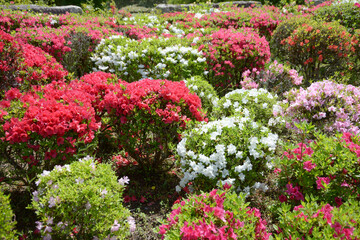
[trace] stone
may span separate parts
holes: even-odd
[[[73,13],[82,14],[83,12],[82,8],[78,6],[70,5],[66,6],[62,6],[48,7],[36,5],[30,4],[32,5],[0,5],[0,8],[6,9],[17,10],[26,11],[24,10],[31,11],[37,13],[42,13],[53,14],[58,15],[67,13]]]
[[[190,4],[183,4],[179,5],[173,4],[158,4],[155,8],[156,10],[160,10],[161,13],[177,12],[181,12],[185,10],[183,9],[188,10],[190,8]]]
[[[189,10],[191,4],[182,4],[178,5],[174,4],[159,4],[154,8],[162,13],[177,12],[181,12],[185,10]],[[232,4],[238,7],[244,7],[246,8],[252,6],[253,4],[256,5],[261,5],[261,3],[257,1],[232,1],[234,2],[229,2],[213,3],[213,8],[218,8],[221,6],[219,5],[228,4]]]
[[[245,7],[243,8],[251,7],[253,5],[262,5],[261,2],[255,1],[235,1],[231,2],[227,2],[215,3],[213,5],[214,8],[219,8],[220,5],[224,5],[231,4],[235,5],[237,7]]]

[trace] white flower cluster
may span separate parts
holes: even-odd
[[[147,78],[152,79],[167,78],[172,71],[173,66],[180,67],[191,69],[189,61],[193,64],[205,64],[206,59],[203,57],[203,53],[195,48],[178,45],[154,48],[148,48],[150,42],[155,40],[152,38],[147,38],[142,40],[141,42],[121,36],[113,36],[106,40],[101,40],[100,44],[97,47],[95,53],[91,59],[95,64],[93,71],[106,71],[126,76],[134,74],[128,71],[135,71],[141,75],[141,79]],[[169,38],[160,38],[155,41],[169,41]],[[111,41],[115,39],[120,39],[120,41]],[[151,57],[151,61],[148,60],[147,56]]]
[[[246,186],[245,182],[247,173],[253,170],[253,164],[264,164],[267,168],[272,167],[272,154],[274,153],[278,140],[278,135],[271,133],[266,127],[260,127],[249,118],[236,116],[237,117],[228,117],[215,121],[204,123],[197,128],[194,128],[188,135],[183,138],[177,146],[177,152],[180,157],[180,163],[184,175],[176,189],[178,191],[185,187],[187,183],[195,180],[199,177],[204,177],[215,180],[219,183],[225,184],[226,183],[237,185],[236,187],[243,186],[237,190],[246,192],[251,190],[251,186]],[[228,134],[230,130],[237,137],[230,142]],[[241,135],[248,132],[252,133],[254,136],[247,139]],[[257,184],[253,189],[266,189],[267,187]],[[263,157],[265,161],[256,161],[256,159]],[[265,152],[270,155],[265,156]],[[198,143],[203,140],[202,144]]]

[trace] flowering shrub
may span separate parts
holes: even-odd
[[[295,205],[304,200],[304,195],[312,195],[318,198],[319,201],[323,201],[327,203],[341,205],[343,201],[360,196],[359,181],[358,176],[360,172],[358,159],[360,148],[358,137],[348,133],[344,133],[342,137],[327,137],[322,135],[318,135],[315,140],[309,144],[299,143],[297,147],[287,148],[279,162],[278,168],[281,170],[279,174],[279,187],[280,185],[285,193],[278,198],[282,202],[288,202]]]
[[[122,205],[122,195],[125,185],[130,180],[125,176],[118,181],[110,165],[96,163],[92,157],[86,157],[69,165],[62,166],[56,166],[51,172],[45,171],[40,175],[37,181],[38,189],[34,191],[31,206],[35,211],[40,220],[36,222],[37,228],[41,233],[44,238],[49,239],[53,238],[58,239],[80,238],[95,239],[125,238],[130,235],[130,231],[135,231],[135,223],[131,216],[129,211]]]
[[[359,100],[360,89],[351,85],[338,84],[330,81],[323,81],[319,82],[316,82],[306,89],[301,88],[298,90],[291,90],[286,96],[289,105],[285,112],[285,115],[290,118],[289,125],[293,127],[293,123],[304,121],[313,123],[318,129],[326,133],[349,132],[356,134],[360,132],[358,121],[359,119]]]
[[[317,204],[316,201],[310,201],[308,200],[295,207],[293,211],[290,211],[290,206],[285,204],[279,209],[280,215],[279,220],[279,234],[274,235],[275,239],[335,239],[358,239],[360,235],[359,221],[360,223],[359,201],[354,201],[348,202],[338,207],[334,207],[329,204]]]
[[[163,239],[236,239],[242,238],[249,239],[269,239],[271,234],[267,232],[266,228],[267,222],[261,218],[261,214],[259,210],[255,208],[250,208],[246,202],[243,194],[239,196],[228,189],[222,190],[215,189],[208,193],[203,193],[199,195],[192,195],[185,199],[173,205],[172,211],[166,221],[159,228],[159,232]]]
[[[7,90],[16,85],[16,81],[15,77],[17,73],[17,67],[19,64],[20,50],[19,46],[14,44],[14,39],[11,35],[4,32],[4,31],[0,30],[0,80],[0,96],[2,97],[3,93]]]
[[[53,57],[49,55],[39,48],[33,46],[29,44],[22,44],[22,54],[24,59],[21,63],[19,67],[19,71],[18,82],[25,87],[30,88],[26,85],[40,85],[52,82],[53,81],[63,81],[68,74],[68,72],[64,69],[62,65],[57,62]]]
[[[357,17],[360,12],[360,10],[353,1],[348,1],[350,2],[341,2],[337,4],[333,4],[329,6],[325,6],[317,9],[316,11],[312,12],[313,16],[314,19],[320,21],[328,22],[337,21],[342,25],[352,34],[353,34],[355,29],[359,29],[360,27],[360,22]]]
[[[103,105],[110,117],[109,124],[117,135],[117,139],[122,148],[129,154],[129,156],[138,162],[140,168],[156,171],[161,170],[163,163],[171,154],[170,145],[178,143],[181,132],[186,129],[187,122],[191,120],[204,121],[204,115],[201,111],[201,102],[198,96],[190,93],[184,82],[173,82],[166,80],[154,80],[146,79],[131,83],[126,86],[118,84],[118,88],[105,95]]]
[[[257,33],[248,28],[246,29],[242,29],[237,32],[231,29],[221,29],[201,39],[203,44],[198,49],[203,51],[208,65],[208,75],[207,79],[216,89],[223,96],[229,88],[238,87],[242,78],[242,72],[248,69],[262,69],[269,60],[270,54],[269,44],[264,37],[261,38]]]
[[[94,146],[90,144],[95,137],[95,133],[100,127],[100,122],[96,121],[94,108],[92,107],[92,103],[96,99],[90,94],[70,87],[63,83],[55,83],[44,86],[33,91],[22,93],[17,89],[13,88],[5,93],[5,99],[0,102],[0,148],[2,164],[10,166],[11,171],[4,174],[11,180],[19,180],[23,181],[25,186],[30,186],[34,188],[33,178],[40,172],[44,170],[50,170],[57,164],[64,164],[74,160],[74,154],[87,153],[92,151]],[[84,144],[89,144],[84,150]]]
[[[198,128],[194,128],[187,134],[183,138],[177,146],[177,153],[180,158],[180,162],[183,176],[176,190],[179,191],[183,188],[191,181],[193,190],[202,190],[207,191],[213,189],[218,184],[232,184],[238,192],[244,192],[248,194],[253,189],[259,189],[266,191],[268,187],[260,182],[265,178],[265,174],[272,165],[272,158],[277,146],[278,136],[270,132],[268,128],[263,127],[249,118],[235,117],[230,117],[200,125]]]
[[[287,52],[287,48],[285,48],[281,42],[284,39],[286,39],[291,36],[292,33],[300,26],[310,21],[306,16],[295,16],[281,22],[278,26],[273,33],[270,43],[270,45],[272,57],[280,57]]]
[[[352,84],[356,86],[360,85],[359,84],[358,82],[358,78],[357,74],[360,70],[360,29],[356,29],[353,34],[352,41],[352,46],[351,51],[352,49],[351,62],[351,71],[353,79],[353,81],[348,81]]]
[[[180,43],[185,41],[174,38],[169,39],[167,38],[153,38],[143,39],[141,42],[120,36],[116,36],[104,41],[99,45],[92,59],[96,66],[95,70],[107,71],[114,73],[120,78],[126,81],[131,82],[146,78],[161,79],[161,78],[175,81],[179,81],[188,78],[193,75],[198,75],[203,73],[205,66],[205,58],[202,57],[202,52],[192,47],[188,47]]]
[[[215,109],[213,115],[218,118],[222,116],[229,117],[235,115],[242,115],[246,117],[249,117],[262,125],[269,127],[275,126],[282,121],[281,117],[275,117],[273,113],[276,109],[280,107],[277,100],[277,96],[272,94],[265,89],[259,88],[261,89],[252,89],[248,90],[244,89],[240,89],[234,90],[228,93],[223,97],[219,100],[218,105]]]
[[[35,46],[40,47],[46,52],[53,56],[59,61],[61,61],[64,54],[71,51],[71,48],[68,46],[72,43],[66,41],[66,37],[69,33],[69,28],[39,28],[35,27],[33,28],[20,28],[16,33],[15,37],[22,40],[24,43],[28,43]]]
[[[288,91],[295,86],[301,85],[303,78],[302,76],[299,76],[298,72],[294,69],[290,69],[290,68],[279,63],[276,60],[265,69],[260,71],[256,69],[250,70],[243,72],[243,81],[241,82],[242,88],[248,89],[259,88],[264,88],[271,92],[275,93],[281,97],[284,93]]]
[[[258,31],[261,36],[265,36],[267,40],[270,40],[273,32],[276,28],[280,21],[280,13],[279,9],[273,6],[263,6],[265,7],[251,8],[234,8],[230,11],[224,12],[219,12],[213,13],[209,16],[208,21],[215,27],[228,29],[233,28],[238,29],[242,27],[248,27]]]
[[[0,64],[0,73],[3,77],[4,85],[2,85],[2,90],[8,90],[11,86],[15,86],[19,85],[22,90],[29,89],[31,85],[39,85],[49,83],[52,81],[60,81],[64,80],[68,73],[63,68],[56,60],[41,49],[28,44],[19,44],[16,39],[5,33],[0,30],[1,39],[0,46],[0,53],[3,58]]]
[[[213,111],[214,107],[216,107],[219,99],[216,92],[213,87],[212,85],[211,85],[205,80],[200,76],[195,76],[190,78],[185,81],[187,87],[189,88],[190,92],[195,93],[198,95],[201,100],[202,105],[202,109],[206,110],[208,115]]]
[[[51,20],[52,22],[54,16],[48,15],[37,15],[31,12],[23,11],[17,11],[6,9],[1,9],[0,13],[0,29],[8,33],[12,31],[16,31],[17,29],[30,27],[34,27],[34,26],[38,27],[51,26]]]
[[[271,46],[274,50],[273,54],[285,62],[289,62],[292,67],[296,67],[304,77],[305,83],[307,85],[314,80],[321,80],[330,76],[337,72],[345,71],[348,68],[347,65],[349,61],[349,54],[351,54],[351,35],[347,32],[346,28],[335,22],[328,23],[324,22],[318,22],[314,20],[307,20],[302,24],[298,25],[296,29],[290,33],[288,37],[277,39],[280,43],[279,49],[275,45]],[[301,22],[295,21],[295,25]],[[293,24],[292,19],[289,25]],[[277,35],[276,30],[273,36]],[[279,28],[283,29],[280,24]],[[286,26],[286,22],[283,24]]]
[[[9,196],[6,196],[3,192],[1,188],[0,189],[0,212],[1,210],[0,219],[0,227],[1,225],[0,232],[0,238],[3,239],[15,239],[15,232],[13,229],[15,228],[16,222],[13,218],[14,218],[14,215],[12,210],[10,204]]]

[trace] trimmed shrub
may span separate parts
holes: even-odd
[[[187,198],[174,204],[172,208],[173,209],[166,221],[159,228],[159,232],[162,236],[162,239],[237,239],[241,238],[250,239],[269,239],[271,233],[268,233],[266,229],[267,222],[261,218],[261,214],[258,209],[248,207],[248,203],[245,203],[245,196],[236,194],[228,189],[230,185],[224,185],[225,190],[215,189],[208,193],[203,193],[199,195],[191,195]]]
[[[195,93],[198,95],[201,100],[202,105],[202,109],[206,110],[208,115],[211,114],[214,109],[217,105],[217,103],[219,99],[216,92],[213,87],[213,86],[208,83],[203,77],[199,76],[195,76],[190,78],[185,81],[187,87],[189,88],[190,92]]]
[[[237,31],[237,32],[232,29],[222,29],[202,38],[201,42],[202,44],[199,48],[199,50],[203,51],[208,65],[207,69],[208,73],[206,78],[215,88],[218,93],[223,96],[229,89],[239,87],[242,79],[242,73],[248,69],[252,69],[255,68],[259,70],[263,68],[270,58],[270,49],[268,43],[264,37],[260,38],[259,34],[248,28]]]
[[[11,208],[9,196],[6,196],[3,192],[2,188],[0,188],[0,239],[15,239],[15,234],[16,232],[14,230],[16,223],[13,212]]]
[[[223,117],[228,117],[236,115],[243,115],[252,119],[257,122],[261,125],[268,127],[274,127],[282,121],[281,117],[275,117],[273,113],[276,109],[280,107],[277,100],[277,96],[272,94],[265,89],[259,88],[261,89],[252,89],[248,90],[244,89],[240,89],[234,90],[228,93],[223,97],[219,100],[218,105],[214,110],[213,115],[218,118]]]
[[[0,31],[0,55],[2,60],[0,62],[0,74],[2,83],[0,88],[2,96],[5,91],[10,89],[11,87],[18,86],[23,90],[30,89],[30,85],[40,85],[48,83],[52,81],[60,81],[64,80],[68,73],[63,68],[55,59],[40,49],[31,45],[18,43],[16,39],[1,30]]]
[[[183,175],[179,184],[176,188],[178,192],[185,187],[191,182],[190,189],[197,191],[201,190],[208,191],[220,184],[230,183],[235,187],[237,192],[244,192],[248,194],[256,188],[265,191],[269,188],[261,182],[265,179],[266,174],[272,166],[272,160],[275,149],[277,147],[278,135],[271,133],[268,128],[262,126],[247,117],[236,116],[221,119],[221,120],[209,122],[191,130],[186,134],[177,146],[177,150]]]
[[[35,188],[33,180],[37,174],[45,170],[51,170],[55,165],[68,163],[74,160],[76,154],[89,154],[93,151],[95,146],[92,143],[95,137],[95,132],[100,128],[101,124],[95,118],[95,111],[92,105],[96,98],[92,95],[77,89],[73,89],[65,84],[55,82],[29,92],[20,93],[18,89],[13,88],[5,93],[5,99],[0,102],[0,150],[2,164],[7,165],[3,169],[9,181],[16,180],[23,181],[25,186]]]
[[[32,206],[40,220],[35,223],[43,238],[68,239],[72,238],[91,239],[119,238],[124,239],[130,235],[130,230],[134,232],[134,222],[130,215],[130,213],[122,204],[123,201],[122,196],[125,184],[130,180],[126,177],[121,178],[118,183],[115,173],[112,170],[110,165],[104,164],[99,164],[90,157],[86,157],[69,165],[62,166],[56,166],[51,172],[45,171],[39,176],[37,181],[38,189],[33,192]]]
[[[360,235],[360,229],[359,224],[360,220],[359,203],[358,201],[350,201],[338,207],[334,207],[329,204],[318,204],[312,198],[308,198],[306,202],[301,202],[301,205],[297,206],[291,211],[291,207],[285,203],[279,210],[280,215],[279,218],[278,230],[280,233],[274,235],[275,239],[345,239],[359,239]]]
[[[327,137],[323,135],[316,135],[316,139],[308,144],[300,143],[296,146],[286,148],[282,156],[275,165],[278,167],[279,185],[283,192],[279,199],[282,202],[288,202],[294,206],[305,200],[304,195],[313,195],[319,201],[339,205],[344,201],[359,198],[360,194],[359,181],[358,177],[360,173],[358,157],[360,152],[359,137],[345,132],[342,136],[331,137]]]
[[[360,114],[359,110],[360,98],[360,88],[349,85],[338,84],[328,80],[326,81],[316,82],[306,89],[292,90],[285,96],[289,106],[285,110],[285,116],[289,118],[288,122],[288,127],[296,128],[293,124],[305,121],[311,123],[317,127],[317,130],[329,134],[339,132],[350,132],[356,134],[360,132],[359,118]]]
[[[102,103],[109,116],[109,124],[112,128],[113,133],[116,133],[116,138],[123,149],[128,152],[129,156],[139,163],[139,167],[151,172],[162,170],[165,161],[171,154],[170,146],[179,142],[181,134],[187,127],[187,123],[191,120],[196,121],[205,121],[205,115],[201,109],[201,101],[196,94],[191,94],[184,82],[173,82],[166,80],[155,80],[145,79],[125,85],[118,85],[118,88],[106,94]]]
[[[101,42],[92,58],[96,66],[94,70],[99,70],[114,73],[120,78],[128,82],[132,82],[147,78],[154,79],[168,79],[174,81],[178,81],[186,79],[194,75],[203,74],[206,63],[201,51],[199,51],[195,48],[185,44],[187,40],[175,38],[151,38],[143,39],[141,42],[120,36],[116,36]]]
[[[360,29],[360,20],[357,18],[360,12],[360,8],[355,5],[353,1],[349,1],[347,2],[342,2],[336,3],[335,1],[332,5],[319,8],[316,11],[312,12],[314,19],[318,21],[330,22],[337,21],[348,30],[349,33],[353,34],[355,29]]]
[[[242,88],[247,89],[262,88],[266,89],[271,92],[277,94],[282,99],[283,94],[293,88],[302,84],[303,77],[299,75],[295,69],[291,69],[287,66],[279,63],[276,60],[263,70],[259,71],[256,69],[251,70],[253,71],[248,70],[243,73],[243,81],[241,82]]]
[[[272,47],[274,56],[279,58],[281,61],[288,62],[291,66],[296,68],[304,77],[304,84],[308,86],[311,81],[321,80],[329,77],[338,72],[344,73],[348,70],[349,56],[351,53],[351,35],[347,32],[346,28],[335,22],[328,23],[324,22],[318,22],[310,19],[304,22],[302,19],[297,21],[290,20],[290,25],[294,24],[296,27],[294,31],[290,32],[289,36],[281,33],[281,30],[286,29],[287,22],[283,23],[286,26],[279,26],[279,34],[275,30],[274,34],[275,40],[279,40]]]
[[[4,31],[0,30],[0,80],[0,99],[2,98],[5,91],[17,85],[17,82],[15,77],[18,73],[17,67],[19,64],[19,58],[21,55],[19,46],[14,44],[14,39],[11,35],[4,32]]]

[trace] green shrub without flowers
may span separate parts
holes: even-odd
[[[216,91],[210,83],[206,81],[203,77],[199,76],[195,76],[185,80],[185,82],[187,87],[189,88],[190,92],[195,93],[198,95],[201,100],[202,105],[202,109],[206,110],[207,111],[207,115],[211,114],[211,113],[216,106],[217,106],[219,98]]]
[[[40,175],[37,182],[38,190],[33,193],[33,197],[31,208],[35,210],[40,220],[36,222],[42,236],[46,239],[70,239],[74,237],[77,239],[109,239],[113,237],[117,239],[126,239],[130,234],[130,230],[134,230],[135,224],[128,210],[122,205],[122,195],[124,188],[124,184],[128,183],[129,179],[125,176],[118,181],[110,165],[96,163],[92,157],[86,157],[69,165],[62,166],[56,166],[51,172],[45,171]]]
[[[273,133],[267,128],[253,121],[251,118],[238,116],[234,117],[229,117],[216,121],[209,122],[191,130],[190,132],[186,134],[177,146],[177,153],[179,157],[183,176],[176,190],[180,191],[191,181],[193,190],[201,190],[206,191],[210,190],[218,185],[227,183],[233,185],[238,192],[250,193],[254,189],[259,189],[266,191],[268,187],[261,182],[265,177],[268,170],[272,168],[272,160],[278,141],[278,135]]]
[[[15,233],[14,229],[16,224],[16,221],[14,221],[14,215],[12,210],[10,204],[9,196],[5,195],[0,187],[0,239],[15,239]]]

